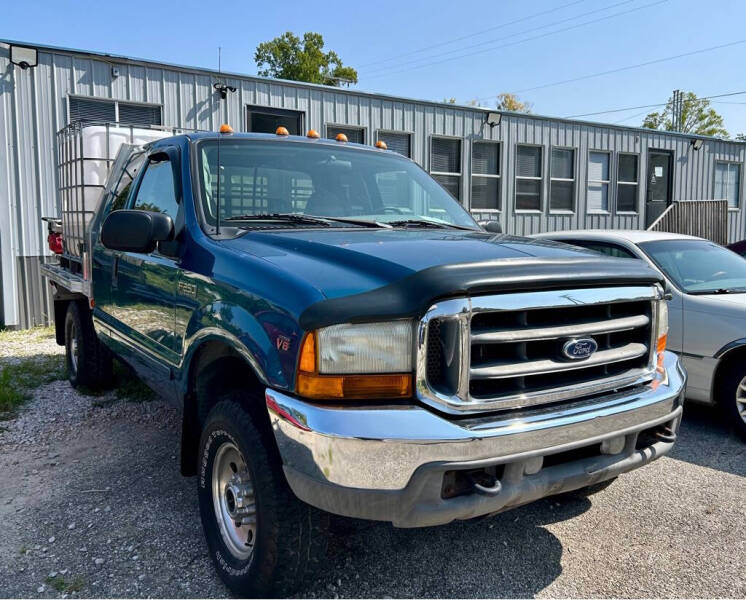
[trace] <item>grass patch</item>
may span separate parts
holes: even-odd
[[[89,396],[101,398],[93,402],[93,406],[100,408],[106,407],[111,404],[116,400],[121,400],[138,403],[149,402],[157,398],[157,394],[138,378],[134,371],[119,361],[115,359],[113,371],[114,377],[112,388],[114,389],[113,396],[110,394],[111,390],[93,390],[89,388],[81,387],[77,388],[79,392]]]
[[[45,384],[65,378],[64,356],[60,355],[39,355],[39,356],[16,359],[12,363],[0,364],[0,418],[8,418],[24,403],[30,398],[33,390]]]
[[[79,576],[69,580],[66,580],[62,575],[57,575],[54,577],[45,577],[45,583],[58,592],[70,593],[79,592],[82,590],[85,584],[85,580]]]

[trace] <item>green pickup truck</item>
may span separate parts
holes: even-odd
[[[195,477],[206,541],[218,572],[234,594],[289,594],[323,559],[329,514],[390,522],[399,527],[431,526],[496,513],[551,495],[576,490],[589,493],[671,451],[681,419],[685,375],[675,355],[666,352],[667,312],[660,275],[638,261],[614,259],[556,243],[512,237],[484,229],[436,182],[413,162],[385,149],[308,136],[234,134],[225,126],[222,132],[148,136],[129,130],[98,159],[77,155],[77,142],[60,151],[62,222],[50,228],[50,244],[59,249],[59,261],[43,266],[54,292],[57,341],[65,346],[72,385],[109,385],[113,357],[130,366],[147,384],[182,407],[181,471]],[[97,160],[105,160],[108,177],[94,195],[79,175]],[[79,125],[62,133],[60,144],[87,134]]]

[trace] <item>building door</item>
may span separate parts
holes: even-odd
[[[276,129],[281,126],[285,127],[288,131],[290,135],[302,135],[303,131],[303,119],[304,113],[297,111],[257,106],[247,106],[247,131],[251,132],[266,133],[275,133]]]
[[[648,155],[646,205],[646,227],[652,224],[665,210],[671,202],[671,194],[672,156],[669,151],[649,150]]]

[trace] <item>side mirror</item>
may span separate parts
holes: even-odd
[[[492,221],[480,221],[478,224],[486,231],[492,233],[502,233],[502,228],[499,222],[490,220]]]
[[[169,241],[173,239],[174,231],[174,224],[170,217],[161,213],[139,210],[119,210],[110,213],[106,218],[101,228],[101,240],[104,246],[113,250],[149,254],[155,249],[158,242]]]

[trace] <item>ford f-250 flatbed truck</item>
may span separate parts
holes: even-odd
[[[225,584],[238,595],[288,593],[323,556],[327,513],[391,522],[398,527],[428,526],[495,513],[550,495],[581,489],[589,493],[671,451],[680,424],[685,375],[675,355],[665,351],[667,312],[659,275],[637,261],[609,258],[571,247],[487,232],[434,180],[410,160],[379,147],[284,134],[234,134],[225,126],[224,132],[175,135],[141,146],[124,144],[77,247],[63,253],[59,264],[43,267],[54,289],[57,342],[65,344],[71,384],[103,387],[109,381],[113,356],[130,365],[147,384],[183,407],[181,471],[196,476],[202,521],[211,556]]]

